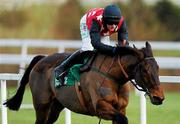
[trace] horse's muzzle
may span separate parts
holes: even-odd
[[[151,103],[154,105],[161,105],[163,103],[164,97],[163,99],[159,97],[155,96],[151,96],[153,97],[150,97]]]
[[[150,91],[150,92],[149,96],[152,104],[155,105],[161,105],[162,104],[164,99],[165,99],[164,93],[160,85],[156,86],[158,87],[153,87]]]

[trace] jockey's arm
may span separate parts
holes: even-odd
[[[126,25],[126,24],[125,20],[122,24],[122,25],[118,32],[118,44],[123,46],[128,45],[129,45],[128,38],[128,33]]]
[[[99,22],[97,22],[94,20],[93,19],[90,31],[90,36],[92,45],[94,48],[95,49],[104,54],[109,55],[111,56],[115,54],[116,48],[117,47],[110,46],[102,43],[101,41],[101,37],[100,32],[101,28],[98,23]]]

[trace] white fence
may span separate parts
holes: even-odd
[[[5,54],[0,53],[0,64],[18,64],[19,66],[19,72],[21,75],[24,71],[23,68],[25,68],[25,65],[30,63],[30,62],[35,55],[36,57],[36,54],[31,54],[31,56],[28,52],[28,48],[56,48],[59,50],[56,52],[64,52],[66,48],[80,48],[81,44],[81,42],[79,41],[74,41],[70,40],[67,42],[59,40],[33,40],[29,39],[24,40],[6,39],[0,39],[0,47],[20,47],[21,53],[19,54]]]
[[[21,53],[19,54],[5,54],[0,53],[0,64],[16,64],[20,65],[20,68],[24,68],[26,63],[27,65],[32,59],[35,55],[36,54],[29,54],[28,52],[28,48],[56,48],[59,50],[56,52],[63,52],[68,48],[80,48],[81,44],[81,41],[76,40],[34,40],[28,39],[30,40],[24,40],[4,39],[0,39],[0,47],[20,47],[21,51]],[[155,57],[161,69],[180,69],[180,57],[159,57],[157,56]],[[153,41],[151,43],[153,50],[180,50],[180,42],[157,42]],[[130,42],[131,47],[134,43],[138,48],[145,46],[145,42],[141,42],[135,41],[137,42]],[[20,69],[20,73],[23,73],[22,69],[21,71]],[[114,41],[112,44],[114,45]]]
[[[81,45],[81,41],[67,40],[69,41],[55,40],[34,40],[30,39],[28,40],[24,40],[16,39],[18,40],[10,39],[0,39],[0,47],[20,47],[22,53],[18,54],[8,54],[0,53],[0,64],[16,64],[20,65],[19,68],[20,66],[19,74],[14,75],[0,74],[1,86],[1,96],[2,94],[1,101],[1,106],[3,102],[6,98],[6,88],[2,88],[7,86],[6,85],[6,80],[18,80],[21,78],[21,74],[25,71],[20,68],[26,68],[25,67],[25,65],[29,63],[35,55],[36,54],[29,54],[28,52],[28,48],[56,48],[59,50],[56,52],[63,52],[68,48],[72,48],[79,49]],[[180,69],[180,57],[155,57],[161,69]],[[177,43],[171,42],[156,42],[154,41],[150,43],[154,51],[155,50],[180,50],[180,42],[175,42]],[[141,102],[141,124],[146,124],[146,101],[144,96],[141,92],[140,98]],[[180,82],[180,77],[170,76],[161,76],[160,78],[161,82],[169,82],[176,83]],[[7,124],[7,109],[2,106],[2,120],[2,124]],[[134,44],[139,48],[145,46],[145,42],[131,42],[130,40],[130,45]],[[65,120],[66,120],[65,124],[69,124],[71,123],[70,116],[70,112],[66,112],[67,115]]]

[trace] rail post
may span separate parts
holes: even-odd
[[[7,109],[3,104],[3,103],[6,99],[7,95],[6,97],[7,89],[6,84],[6,80],[1,80],[1,101],[2,115],[2,124],[7,124]]]

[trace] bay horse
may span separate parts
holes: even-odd
[[[65,107],[74,112],[86,115],[95,116],[101,119],[112,120],[112,124],[128,124],[128,120],[126,116],[126,108],[128,104],[129,100],[129,86],[127,82],[130,81],[134,86],[140,90],[145,92],[149,97],[152,104],[157,105],[163,104],[164,96],[163,90],[160,84],[158,72],[159,71],[159,67],[154,57],[152,52],[151,45],[146,41],[146,46],[138,50],[135,46],[133,47],[120,47],[121,52],[113,56],[113,57],[98,53],[97,54],[93,62],[92,62],[90,70],[85,72],[81,73],[80,78],[81,99],[79,99],[77,91],[75,86],[63,86],[57,89],[54,85],[54,68],[69,55],[65,53],[54,54],[49,56],[43,56],[39,55],[33,58],[33,59],[27,68],[20,82],[20,85],[15,95],[4,103],[9,109],[14,110],[18,110],[20,107],[25,89],[26,84],[29,83],[30,88],[32,93],[33,101],[34,108],[36,113],[36,119],[35,124],[53,124],[57,119],[60,113]]]

